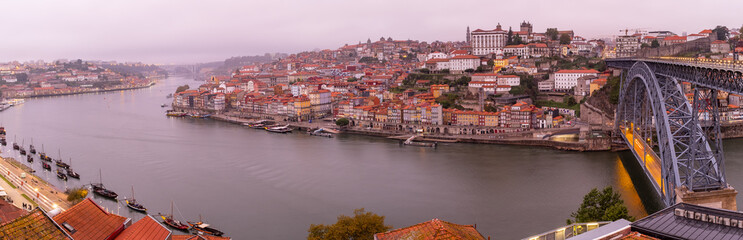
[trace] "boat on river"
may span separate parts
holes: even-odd
[[[288,126],[290,125],[284,125],[284,126],[266,127],[265,129],[270,132],[279,133],[288,133],[294,130]]]
[[[322,128],[318,128],[313,131],[308,131],[309,135],[313,136],[317,136],[331,138],[333,137],[333,134],[331,133],[325,132]]]
[[[80,178],[80,175],[78,173],[74,172],[74,170],[70,167],[66,170],[66,172],[68,176],[73,178],[78,179]],[[70,164],[71,166],[71,157],[70,159]]]
[[[134,190],[132,185],[132,198],[130,199],[125,199],[126,206],[135,211],[146,213],[147,209],[144,206],[137,202],[135,198],[134,197]]]
[[[7,134],[5,128],[0,126],[0,136],[5,136]]]
[[[418,135],[414,135],[404,141],[400,141],[400,145],[416,146],[423,147],[427,147],[436,148],[438,144],[437,142],[432,142],[434,143],[428,142],[417,142],[413,140],[417,137],[418,137]]]
[[[166,116],[173,117],[183,117],[187,115],[187,113],[182,111],[171,110],[167,110],[169,111],[166,111]]]
[[[27,155],[27,160],[29,163],[33,162],[33,156],[31,155]]]
[[[33,139],[31,139],[31,143],[29,147],[29,152],[32,154],[36,154],[37,152],[33,144]]]
[[[7,146],[7,142],[5,138],[0,138],[0,144],[3,146]]]
[[[163,218],[163,223],[177,230],[188,232],[188,231],[190,227],[187,225],[173,218],[173,202],[171,202],[171,214],[167,215],[161,215],[162,220]]]
[[[192,113],[188,115],[192,117],[193,118],[207,118],[211,116],[211,114],[202,114],[196,113]]]
[[[211,235],[216,236],[221,236],[225,234],[223,232],[209,226],[211,225],[204,223],[201,219],[197,222],[187,222],[191,227],[194,230],[198,232],[198,233]]]
[[[105,198],[111,199],[115,201],[118,196],[118,194],[106,188],[105,187],[102,182],[102,175],[99,169],[99,172],[100,182],[91,184],[94,193]]]
[[[64,172],[63,173],[61,169],[57,169],[56,174],[58,178],[63,180],[66,181],[68,180],[67,176]]]
[[[70,168],[70,165],[66,163],[64,163],[61,157],[61,150],[59,154],[59,159],[55,160],[55,164],[59,167],[61,168],[68,169]]]
[[[51,171],[51,165],[47,163],[43,162],[42,164],[42,168],[46,170]]]

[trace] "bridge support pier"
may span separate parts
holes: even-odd
[[[692,204],[708,207],[725,209],[733,211],[737,211],[737,207],[736,196],[738,192],[732,186],[728,185],[726,187],[718,190],[706,191],[696,191],[698,192],[691,191],[685,186],[678,187],[675,189],[676,195],[676,203],[682,202]]]

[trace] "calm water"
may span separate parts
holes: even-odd
[[[98,181],[100,168],[105,185],[119,193],[121,199],[131,195],[130,188],[134,186],[137,199],[153,213],[169,213],[171,201],[175,202],[175,216],[183,220],[197,220],[200,214],[215,227],[224,231],[235,239],[305,239],[310,224],[332,224],[339,214],[351,215],[354,208],[362,208],[386,216],[386,223],[398,228],[437,218],[461,224],[475,224],[483,235],[499,239],[518,239],[562,226],[572,211],[577,209],[584,195],[593,187],[613,186],[621,192],[634,216],[646,215],[641,199],[652,198],[647,190],[637,191],[626,169],[632,161],[622,161],[616,153],[577,153],[525,147],[464,144],[445,144],[436,149],[400,147],[396,141],[360,136],[342,136],[331,139],[310,136],[299,133],[280,135],[210,120],[165,117],[161,104],[170,102],[164,97],[180,84],[199,85],[194,81],[175,77],[162,81],[151,89],[34,99],[0,113],[0,120],[7,130],[10,142],[15,137],[28,145],[32,139],[39,150],[43,144],[47,153],[56,158],[59,149],[65,161],[72,157],[74,169],[82,175],[82,180],[70,180],[66,185],[77,186]],[[743,187],[743,178],[740,174],[742,150],[732,149],[743,141],[727,142],[728,176],[734,185]],[[115,213],[138,220],[141,215],[111,201],[95,198],[101,204]],[[31,165],[40,175],[61,188],[66,186],[52,174],[43,172],[38,160]],[[18,156],[6,146],[3,150],[5,156]]]

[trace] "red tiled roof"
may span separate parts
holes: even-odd
[[[451,223],[437,219],[433,219],[433,220],[418,224],[408,227],[394,230],[383,233],[379,233],[375,234],[375,239],[380,240],[393,240],[410,238],[411,239],[429,240],[446,239],[477,239],[482,240],[486,239],[471,225],[460,225]]]
[[[555,73],[599,73],[599,72],[593,69],[588,69],[590,70],[560,70]]]
[[[38,208],[28,214],[15,220],[0,226],[0,239],[24,239],[47,240],[68,239],[72,239],[60,229],[60,227],[53,222],[51,218]]]
[[[0,200],[0,223],[4,224],[14,220],[28,213],[24,210],[16,207],[1,199]]]
[[[479,59],[479,57],[471,55],[459,55],[452,58],[453,59]]]
[[[706,29],[704,30],[703,30],[699,33],[702,34],[711,34],[712,32],[712,30]]]
[[[221,237],[206,235],[199,236],[197,235],[173,235],[171,240],[229,240],[232,238],[225,237]]]
[[[168,239],[172,233],[171,231],[147,214],[145,217],[135,223],[131,226],[127,228],[119,235],[114,240],[133,240]]]
[[[123,230],[125,223],[131,219],[116,215],[108,212],[99,206],[89,198],[86,199],[54,217],[54,221],[61,225],[64,223],[71,225],[76,231],[70,234],[73,238],[80,239],[106,239],[119,233]],[[69,233],[65,228],[64,230]]]
[[[687,37],[685,36],[669,36],[662,39],[665,41],[686,41],[687,39]]]

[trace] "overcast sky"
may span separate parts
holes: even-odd
[[[578,35],[590,38],[617,35],[622,28],[645,28],[649,30],[669,30],[679,34],[685,32],[692,33],[719,25],[738,28],[743,22],[740,11],[743,7],[742,0],[719,1],[677,0],[573,0],[569,1],[549,0],[540,1],[520,0],[459,1],[411,0],[295,0],[289,1],[163,0],[0,0],[0,62],[44,59],[51,60],[62,58],[96,60],[140,61],[148,63],[179,63],[219,61],[229,57],[277,52],[293,53],[313,49],[334,49],[346,43],[352,44],[371,38],[375,40],[382,36],[397,39],[460,41],[464,40],[466,27],[492,29],[497,23],[517,29],[522,20],[530,21],[538,33],[549,27],[574,30]]]

